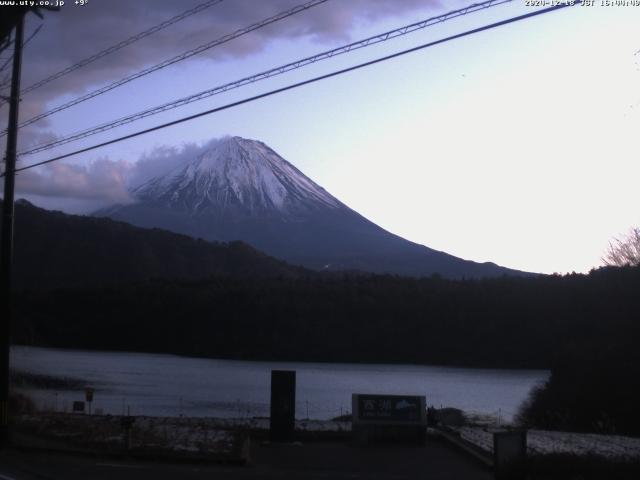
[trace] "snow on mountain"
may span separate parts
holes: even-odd
[[[164,175],[154,178],[133,190],[133,194],[137,199],[158,202],[170,207],[197,213],[206,210],[222,210],[232,207],[251,212],[258,212],[272,210],[286,211],[303,207],[309,207],[314,204],[332,208],[344,207],[341,203],[262,142],[235,137],[228,137],[218,142],[191,162]]]

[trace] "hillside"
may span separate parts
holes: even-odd
[[[148,280],[153,278],[182,279],[202,279],[217,275],[245,277],[294,277],[304,273],[303,269],[291,266],[270,257],[241,242],[223,243],[213,243],[158,229],[144,229],[109,219],[73,215],[41,209],[23,200],[16,202],[14,263],[15,287],[19,289],[35,289],[55,287],[102,286]]]

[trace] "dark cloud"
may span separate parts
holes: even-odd
[[[191,7],[200,4],[203,0],[137,0],[95,0],[82,7],[76,7],[70,0],[58,13],[46,12],[44,21],[31,14],[28,18],[27,35],[42,24],[40,31],[25,49],[22,85],[26,87],[95,53],[161,22]],[[120,50],[24,96],[21,106],[21,119],[27,119],[58,103],[57,97],[64,95],[78,95],[94,89],[98,85],[113,81],[141,69],[302,3],[304,0],[226,0],[221,3]],[[438,0],[329,0],[328,2],[259,30],[207,52],[198,57],[216,60],[259,53],[271,40],[309,37],[320,42],[347,38],[354,24],[400,14],[419,8],[438,4]],[[31,135],[49,125],[45,119],[24,133],[21,143],[24,147],[35,142]]]

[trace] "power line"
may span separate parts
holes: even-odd
[[[42,27],[41,23],[23,43],[23,48],[37,35]],[[11,54],[6,61],[0,68],[0,72],[4,70],[11,62],[13,58],[13,54]]]
[[[27,39],[22,42],[22,48],[26,47],[31,40],[38,34],[42,27],[42,24],[39,24]],[[0,89],[10,88],[11,84],[11,76],[8,71],[6,75],[0,82]],[[12,54],[0,68],[0,72],[10,65],[14,57],[15,56]],[[10,96],[0,95],[0,108],[5,104],[9,103]]]
[[[512,23],[580,4],[582,0],[577,0],[572,4],[566,3],[557,5],[500,21],[427,43],[353,66],[329,73],[250,97],[218,107],[146,129],[78,150],[46,160],[15,169],[16,173],[83,153],[149,133],[198,118],[232,108],[280,93],[360,69],[440,44]]]
[[[514,1],[512,0],[491,0],[475,4],[434,17],[373,36],[277,67],[185,97],[87,129],[66,136],[53,141],[35,146],[28,150],[20,152],[20,156],[41,152],[65,144],[119,127],[147,117],[183,106],[222,93],[282,74],[311,64],[383,42],[474,12]]]
[[[227,42],[258,29],[326,2],[327,0],[312,0],[241,29],[166,60],[160,63],[145,69],[84,95],[23,122],[18,126],[23,127],[29,125],[49,116],[107,92],[134,80],[169,66],[175,63],[186,59]],[[6,135],[5,129],[0,135]]]
[[[24,48],[39,32],[42,27],[42,24],[40,24],[25,41],[23,41],[22,47]],[[10,81],[10,76],[8,76],[0,82],[0,89],[4,89],[9,87],[11,82]],[[4,64],[0,68],[0,72],[6,69],[11,63],[13,59],[13,54],[11,54],[6,60]],[[0,96],[1,100],[0,101],[0,108],[5,104],[4,97]]]
[[[9,38],[9,36],[8,34],[4,41],[5,42],[0,44],[0,53],[4,52],[7,49],[12,45],[13,45],[13,40]]]
[[[22,95],[32,91],[48,83],[64,76],[97,60],[121,49],[174,24],[221,2],[225,0],[208,0],[165,21],[157,25],[126,39],[78,62],[58,72],[27,87],[21,91]]]

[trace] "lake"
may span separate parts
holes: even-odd
[[[132,415],[240,417],[269,416],[270,371],[274,369],[297,371],[296,418],[330,419],[351,410],[351,393],[426,395],[428,405],[460,408],[467,412],[494,416],[504,422],[510,422],[532,387],[546,380],[550,372],[543,370],[510,370],[407,365],[241,361],[194,358],[163,354],[89,351],[13,346],[11,350],[11,366],[17,370],[54,376],[83,379],[96,389],[92,410],[101,409],[104,413],[121,414],[129,410]],[[40,408],[69,412],[73,400],[84,400],[84,392],[41,390],[29,390],[29,394]]]

